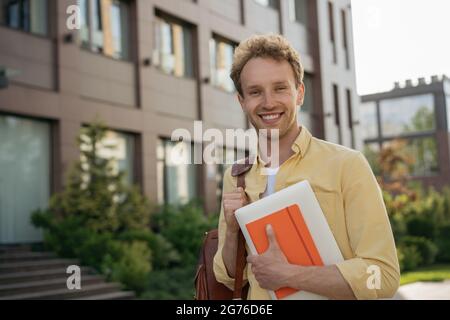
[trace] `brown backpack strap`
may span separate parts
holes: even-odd
[[[242,299],[243,279],[243,275],[246,262],[245,239],[242,231],[239,231],[238,240],[237,254],[236,258],[235,277],[235,284],[233,294],[233,299]],[[237,176],[237,187],[241,187],[245,190],[245,176],[246,172],[252,168],[253,161],[247,157],[244,161],[244,163],[237,163],[232,166],[232,176]]]

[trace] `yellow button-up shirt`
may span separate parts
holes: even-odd
[[[368,299],[385,298],[393,296],[398,288],[400,275],[397,255],[392,232],[380,188],[366,159],[360,152],[315,138],[304,126],[291,148],[295,153],[281,165],[277,174],[275,190],[277,191],[303,180],[309,180],[345,261],[336,265],[358,299]],[[245,176],[246,192],[251,202],[257,201],[266,188],[267,176],[260,173],[265,164],[259,158]],[[222,204],[219,221],[219,237],[218,250],[214,258],[214,272],[218,281],[233,289],[235,281],[228,274],[222,258],[222,253],[226,232],[226,225]],[[268,292],[260,287],[251,270],[247,265],[244,271],[244,280],[251,284],[247,299],[270,299]],[[231,167],[224,174],[223,192],[231,192],[237,187],[237,179],[231,176]],[[373,280],[377,269],[381,271],[381,282],[379,286]],[[372,265],[380,267],[374,269]]]

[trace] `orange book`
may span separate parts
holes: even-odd
[[[323,266],[324,264],[304,219],[301,211],[297,203],[289,206],[246,224],[246,228],[259,255],[263,253],[267,250],[269,244],[266,232],[266,227],[268,224],[272,225],[278,244],[290,263],[305,266]],[[295,289],[286,287],[287,288],[281,288],[275,291],[276,298],[281,299],[300,290]]]

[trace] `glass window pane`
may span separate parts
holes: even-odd
[[[108,131],[104,139],[100,144],[99,155],[100,156],[106,159],[112,159],[111,163],[115,172],[124,171],[126,181],[131,185],[134,181],[134,165],[135,143],[135,139],[134,135],[113,131]]]
[[[80,32],[79,30],[80,39],[82,46],[87,47],[89,44],[89,27],[88,6],[88,1],[90,0],[78,0],[78,4],[80,9]]]
[[[447,96],[446,101],[447,118],[447,129],[450,133],[450,96]]]
[[[412,163],[409,167],[410,174],[414,176],[424,176],[433,174],[437,174],[439,171],[438,154],[437,143],[435,137],[429,137],[425,138],[421,138],[409,139],[407,143],[403,149],[398,151],[412,159]],[[384,142],[382,147],[388,147],[392,142]]]
[[[305,25],[307,24],[307,14],[308,16],[307,8],[308,10],[307,4],[307,0],[289,0],[289,12],[290,20],[299,22]]]
[[[0,243],[16,243],[41,241],[41,231],[33,227],[30,221],[30,216],[33,211],[40,208],[46,209],[50,195],[50,155],[51,151],[50,140],[50,124],[45,122],[10,116],[0,116],[0,236]]]
[[[211,48],[210,50],[212,63],[211,76],[212,74],[211,80],[213,85],[218,87],[228,92],[234,92],[235,90],[233,82],[230,77],[230,73],[233,61],[234,47],[232,44],[222,41],[218,39],[211,39]]]
[[[30,18],[31,32],[42,35],[46,35],[48,32],[47,27],[48,23],[47,10],[48,6],[47,5],[47,0],[31,0],[30,3]]]
[[[0,0],[0,24],[13,28],[19,29],[41,35],[48,35],[48,0]]]
[[[178,76],[182,76],[184,75],[185,67],[185,58],[183,34],[183,30],[182,26],[174,24],[173,26],[172,24],[173,40],[173,45],[174,51],[173,49],[174,57],[174,75]]]
[[[111,12],[110,22],[110,26],[107,27],[111,31],[107,33],[105,29],[105,35],[109,35],[105,40],[106,43],[111,42],[111,51],[110,55],[115,58],[124,59],[128,59],[128,37],[128,23],[129,25],[128,16],[128,7],[126,3],[122,1],[114,1],[111,3],[110,14]]]
[[[184,56],[184,76],[186,77],[190,77],[190,78],[194,77],[194,71],[193,67],[194,63],[193,64],[194,59],[193,54],[193,34],[192,29],[185,27],[183,27],[183,34]]]
[[[103,52],[103,46],[104,38],[103,40],[102,17],[102,9],[100,0],[94,0],[90,2],[91,22],[92,30],[91,49],[97,52]]]
[[[382,127],[382,132],[383,136],[388,136],[433,130],[435,127],[434,98],[432,94],[428,94],[424,95],[420,95],[393,99],[388,99],[380,101],[380,108]]]
[[[166,140],[165,142],[165,191],[165,198],[168,203],[175,204],[185,203],[197,197],[197,169],[193,162],[194,147],[189,143],[185,142],[174,142]]]
[[[161,59],[161,64],[162,70],[170,74],[173,72],[174,68],[175,61],[174,56],[172,53],[172,32],[170,24],[164,21],[161,21],[160,29],[161,33],[160,37],[161,41],[160,43],[161,47],[159,48],[160,52]]]
[[[278,8],[278,0],[253,0],[259,4],[267,7]]]
[[[303,126],[310,130],[312,130],[312,119],[311,115],[313,108],[313,95],[312,78],[309,74],[305,74],[303,82],[304,82],[305,90],[305,95],[304,99],[303,104],[299,109],[298,118],[298,123]]]
[[[98,156],[105,159],[109,159],[114,173],[117,173],[121,171],[125,173],[125,182],[130,185],[134,184],[135,169],[134,165],[135,161],[135,147],[136,139],[134,135],[115,131],[107,131],[105,137],[98,145]],[[83,144],[80,148],[84,148]]]
[[[310,113],[313,109],[313,95],[312,78],[309,74],[305,74],[303,82],[304,82],[305,89],[305,93],[304,100],[302,107],[301,106],[302,111]]]
[[[20,26],[20,1],[1,0],[1,10],[3,13],[0,17],[2,24],[4,24],[12,28],[19,28]]]
[[[438,173],[439,169],[438,162],[438,156],[437,143],[434,138],[424,138],[420,139],[412,139],[408,146],[412,153],[414,157],[415,161],[412,171],[414,175],[426,175]]]
[[[193,34],[191,28],[172,22],[167,21],[162,18],[156,17],[154,26],[155,30],[154,37],[153,63],[165,72],[180,77],[194,77],[193,60]]]
[[[30,0],[22,0],[21,7],[21,14],[22,16],[20,17],[21,21],[21,26],[22,30],[27,31],[27,32],[31,31],[30,26]]]
[[[375,102],[366,102],[360,104],[360,121],[361,125],[360,128],[363,141],[364,140],[378,137],[378,132],[376,104]]]

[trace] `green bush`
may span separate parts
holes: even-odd
[[[418,266],[426,266],[434,263],[437,253],[438,249],[436,245],[430,240],[423,237],[419,237],[407,236],[402,239],[402,244],[408,247],[416,247],[419,253],[421,258],[421,262]]]
[[[139,294],[143,292],[146,288],[149,274],[151,270],[151,255],[150,250],[146,242],[141,241],[125,242],[116,241],[112,243],[115,245],[115,249],[105,256],[102,266],[103,274],[107,275],[110,280],[121,282],[125,284],[127,288],[135,291]]]
[[[104,142],[107,130],[103,125],[97,123],[90,126],[82,128],[78,140],[81,156],[71,171],[64,189],[51,197],[48,210],[34,212],[32,216],[32,223],[36,226],[44,229],[44,247],[55,252],[60,256],[79,259],[82,264],[90,266],[105,274],[109,279],[120,281],[128,288],[140,292],[144,290],[147,282],[147,277],[151,270],[151,252],[148,239],[152,237],[150,227],[150,208],[147,200],[136,187],[125,184],[124,173],[115,171],[110,160],[99,157],[99,145]],[[108,148],[114,148],[114,146],[104,146]]]
[[[438,234],[436,244],[437,242],[438,250],[437,261],[442,262],[450,262],[450,223],[447,223],[441,226],[440,226],[438,230]]]
[[[422,263],[422,259],[418,250],[416,246],[414,245],[410,246],[404,245],[400,245],[397,249],[398,258],[401,271],[407,271],[412,270],[416,268]]]
[[[195,266],[181,266],[158,270],[151,272],[148,284],[148,289],[142,296],[142,298],[156,300],[154,299],[177,300],[183,299],[188,300],[192,300],[195,293],[193,278],[196,270]]]
[[[171,266],[176,265],[181,262],[181,258],[179,253],[169,241],[160,234],[151,232],[133,231],[129,231],[121,234],[118,239],[126,241],[138,240],[146,242],[152,254],[153,268],[157,270],[167,268]]]
[[[194,201],[187,204],[179,206],[174,206],[170,205],[161,207],[159,211],[153,215],[152,225],[155,233],[159,233],[160,237],[157,241],[164,239],[170,243],[178,256],[177,259],[170,258],[171,250],[161,251],[160,256],[171,263],[159,263],[150,274],[147,291],[142,296],[143,298],[154,299],[192,299],[194,295],[194,280],[198,257],[203,240],[205,232],[213,228],[217,228],[218,215],[214,215],[210,217],[205,216],[199,202]]]
[[[153,216],[154,224],[154,230],[159,233],[172,244],[179,253],[184,264],[191,265],[197,263],[199,250],[203,242],[204,233],[209,229],[217,227],[217,219],[213,217],[207,217],[203,212],[201,205],[194,201],[181,206],[166,205],[158,212]]]
[[[424,237],[428,239],[434,239],[436,236],[437,226],[435,221],[430,217],[425,216],[414,216],[408,219],[406,223],[407,227],[407,234],[411,236],[420,237]]]

